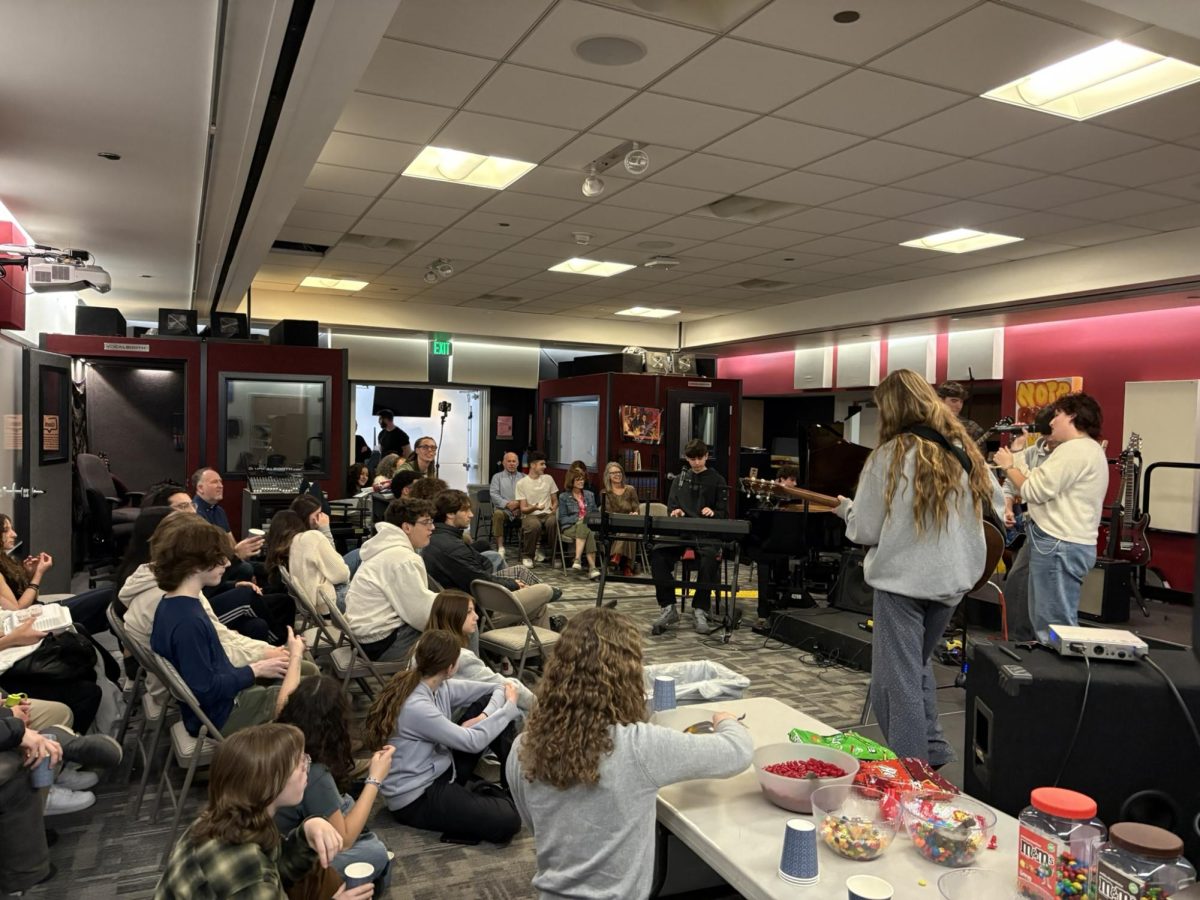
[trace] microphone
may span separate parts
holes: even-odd
[[[1013,434],[1022,433],[1026,431],[1032,431],[1036,430],[1032,424],[1013,423],[1009,425],[995,426],[991,429],[993,432],[1003,434]]]

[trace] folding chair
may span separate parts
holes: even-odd
[[[296,631],[305,641],[306,645],[314,656],[322,652],[332,653],[340,644],[340,635],[335,628],[330,628],[326,623],[317,606],[314,599],[305,592],[292,577],[286,566],[280,566],[279,570],[281,578],[290,595],[296,600],[298,611],[298,619]]]
[[[366,678],[374,677],[381,689],[385,687],[390,676],[410,668],[410,660],[382,661],[371,661],[347,620],[338,608],[334,606],[328,609],[341,638],[330,655],[333,675],[341,680],[344,690],[352,678],[366,694],[374,700],[374,693],[370,690]]]
[[[166,682],[161,673],[156,655],[128,636],[122,624],[121,638],[139,664],[143,681],[143,689],[140,694],[141,711],[140,724],[135,747],[136,751],[135,762],[139,760],[144,768],[133,809],[133,816],[135,820],[139,815],[159,745],[168,725],[179,716],[174,699],[168,694],[165,702],[159,707],[154,699],[150,687],[150,678],[154,677],[165,686]],[[146,744],[147,732],[152,726],[153,730],[148,748]]]
[[[193,693],[171,663],[163,657],[154,654],[159,673],[175,701],[187,705],[201,722],[198,736],[191,737],[181,719],[170,727],[170,756],[179,767],[186,769],[185,779],[177,795],[170,781],[167,765],[163,766],[155,801],[151,814],[151,821],[155,823],[164,790],[169,794],[174,813],[168,839],[159,865],[164,865],[173,847],[187,797],[198,767],[210,765],[223,735],[203,711]]]
[[[490,540],[494,539],[492,528],[492,519],[493,507],[490,494],[490,486],[478,490],[475,495],[477,507],[474,522],[474,538],[479,539],[485,537]],[[485,527],[487,531],[487,535],[482,534]]]
[[[559,633],[532,625],[523,606],[509,590],[498,584],[482,580],[476,580],[471,583],[471,593],[477,605],[489,614],[507,617],[515,620],[520,624],[483,631],[479,636],[480,650],[518,662],[516,676],[519,680],[523,674],[527,660],[533,655],[544,660],[559,640]]]
[[[145,687],[147,673],[145,667],[140,665],[137,675],[128,685],[124,695],[125,709],[116,739],[123,747],[134,709],[139,702]],[[110,629],[121,645],[132,654],[131,640],[125,631],[123,617],[119,601],[115,600],[106,608],[106,616]]]

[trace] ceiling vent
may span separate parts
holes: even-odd
[[[421,242],[417,241],[398,238],[391,238],[381,235],[354,233],[348,233],[339,242],[339,246],[348,246],[379,250],[385,250],[403,253],[409,253],[419,247]]]
[[[751,279],[736,283],[733,286],[751,291],[766,292],[779,290],[790,286],[787,282],[765,279]]]
[[[309,243],[277,240],[272,243],[271,251],[279,252],[303,256],[323,257],[330,248],[326,245],[315,244]]]
[[[484,294],[476,298],[476,301],[484,301],[498,306],[515,304],[524,301],[523,297],[495,294]]]
[[[676,267],[680,265],[680,260],[673,257],[660,255],[649,258],[643,265],[643,267],[668,270]]]
[[[696,212],[724,220],[741,222],[749,224],[759,224],[770,221],[785,215],[801,211],[803,207],[800,205],[740,195],[731,195],[700,208]]]

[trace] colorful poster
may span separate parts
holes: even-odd
[[[1039,409],[1048,404],[1052,403],[1065,394],[1082,390],[1083,380],[1080,375],[1016,381],[1016,411],[1015,418],[1017,423],[1031,423]]]
[[[656,444],[661,443],[661,409],[635,406],[622,406],[619,410],[623,437],[627,440],[639,443]]]
[[[496,425],[496,432],[497,438],[511,438],[513,435],[513,416],[497,416]]]

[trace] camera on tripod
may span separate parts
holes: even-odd
[[[452,408],[452,404],[448,401],[441,401],[438,405],[438,412],[444,415],[450,413]]]

